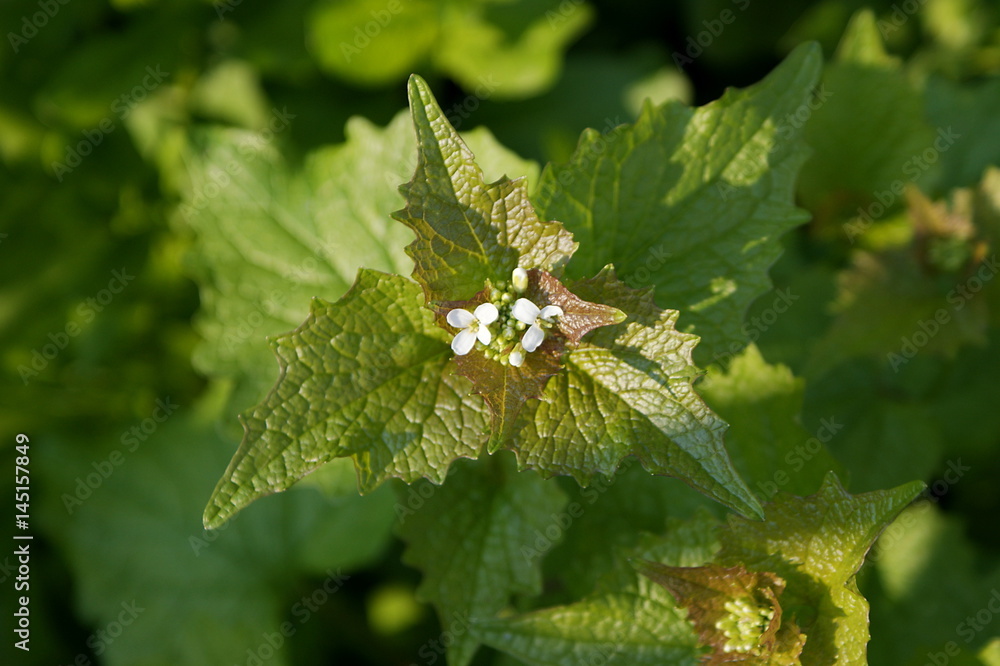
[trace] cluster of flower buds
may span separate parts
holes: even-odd
[[[475,346],[477,341],[483,345],[486,357],[517,367],[521,366],[525,359],[525,354],[534,352],[544,341],[547,332],[564,313],[558,305],[547,305],[540,308],[530,300],[521,296],[528,288],[528,276],[526,270],[521,267],[514,269],[510,285],[502,283],[492,290],[490,300],[477,306],[473,312],[460,308],[449,311],[446,318],[449,325],[460,330],[453,338],[451,346],[456,355],[467,355]],[[489,327],[493,324],[498,324],[498,333],[495,337]]]

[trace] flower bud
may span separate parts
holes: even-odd
[[[528,276],[526,270],[520,267],[514,269],[512,276],[512,282],[514,290],[518,293],[522,293],[527,289],[528,283]]]

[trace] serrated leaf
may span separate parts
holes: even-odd
[[[565,371],[550,379],[540,399],[526,405],[523,429],[512,445],[521,466],[539,470],[545,475],[571,474],[584,484],[596,473],[611,475],[625,456],[635,454],[649,472],[677,477],[712,498],[748,516],[761,516],[759,502],[734,470],[722,443],[726,424],[707,407],[691,386],[696,373],[690,356],[698,337],[676,331],[677,311],[658,309],[649,291],[638,292],[625,286],[609,268],[594,278],[571,284],[571,290],[582,298],[598,300],[627,314],[627,322],[598,329],[564,355]]]
[[[702,337],[699,353],[709,358],[733,344],[747,343],[740,326],[748,304],[771,286],[766,272],[780,253],[779,235],[807,219],[792,203],[793,181],[805,154],[798,131],[787,118],[805,105],[820,73],[820,50],[813,44],[799,48],[761,83],[744,90],[731,90],[718,101],[694,110],[677,103],[645,108],[639,120],[603,135],[587,130],[568,164],[545,168],[535,201],[541,218],[560,220],[582,245],[568,270],[574,278],[590,275],[613,262],[631,286],[655,285],[660,304],[683,311],[682,327]]]
[[[576,666],[580,664],[598,663],[619,666],[696,666],[701,652],[683,611],[665,589],[635,571],[628,563],[626,557],[619,557],[616,568],[605,576],[591,595],[575,603],[543,609],[508,618],[477,622],[472,629],[484,643],[507,653],[532,666]],[[697,566],[706,562],[716,550],[715,519],[702,514],[690,522],[670,521],[667,527],[668,538],[646,538],[644,543],[629,551],[627,555],[673,566]]]
[[[246,433],[240,447],[218,485],[205,512],[205,526],[216,527],[248,503],[261,496],[286,489],[304,475],[336,457],[353,456],[362,493],[369,491],[391,476],[410,481],[423,477],[442,482],[453,459],[477,456],[483,442],[484,422],[479,398],[471,395],[468,381],[446,370],[451,356],[447,335],[434,321],[433,314],[425,307],[419,286],[403,277],[362,270],[350,292],[334,305],[315,299],[308,320],[298,329],[273,341],[282,368],[279,381],[266,400],[243,415]]]
[[[913,482],[891,489],[852,496],[845,491],[831,472],[816,494],[805,498],[781,494],[765,506],[767,519],[763,524],[732,516],[719,536],[722,547],[714,562],[729,566],[740,564],[750,570],[773,572],[788,583],[781,604],[807,637],[800,661],[805,666],[850,666],[866,663],[866,647],[869,639],[868,622],[868,603],[858,591],[855,576],[878,535],[924,488],[922,482]]]
[[[576,244],[558,222],[540,222],[529,202],[524,179],[511,181],[505,177],[488,185],[471,152],[448,121],[422,78],[412,75],[408,87],[411,112],[417,136],[418,160],[413,179],[400,189],[406,200],[406,207],[393,216],[414,231],[418,238],[406,248],[415,263],[413,277],[424,287],[428,301],[465,301],[480,291],[488,279],[497,282],[509,279],[513,269],[519,266],[551,271],[562,267],[576,249]]]
[[[503,331],[510,301],[503,301],[491,286],[503,284],[514,267],[531,268],[526,295],[542,305],[559,303],[567,308],[563,335],[546,337],[540,349],[520,368],[491,365],[490,360],[505,361],[510,353],[502,336],[460,358],[457,365],[486,399],[494,415],[490,451],[509,440],[521,402],[542,392],[541,399],[527,403],[526,426],[508,446],[516,451],[521,466],[539,470],[544,475],[571,474],[584,483],[596,472],[611,474],[624,456],[635,452],[649,471],[677,476],[717,500],[748,515],[760,515],[758,502],[732,469],[722,445],[722,424],[693,392],[691,351],[697,338],[674,331],[677,312],[660,312],[649,295],[631,291],[608,274],[574,284],[568,291],[548,273],[566,262],[575,246],[558,222],[541,223],[528,202],[517,193],[518,206],[495,208],[498,187],[511,184],[506,180],[486,187],[472,156],[447,122],[422,80],[414,76],[410,83],[410,102],[418,137],[418,165],[412,182],[403,188],[408,207],[396,217],[415,230],[418,239],[407,248],[415,260],[414,277],[423,284],[427,298],[440,315],[457,306],[470,313],[487,299],[497,307]],[[623,311],[636,325],[626,329],[606,325],[620,319],[613,308]],[[595,333],[588,344],[580,339],[596,325],[623,335]],[[567,372],[555,374],[560,362]]]
[[[468,628],[478,619],[491,618],[507,604],[512,594],[537,595],[541,590],[540,561],[525,556],[525,550],[557,521],[566,497],[553,482],[544,482],[537,475],[518,473],[507,454],[473,463],[458,465],[443,487],[420,485],[400,492],[399,534],[408,543],[402,559],[425,573],[417,594],[436,606],[443,627],[456,627],[452,632],[454,640],[448,645],[448,666],[467,666],[480,643]],[[415,508],[410,507],[413,497],[426,498]]]

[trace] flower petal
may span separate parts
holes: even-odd
[[[537,319],[540,310],[534,303],[527,299],[523,298],[519,298],[515,303],[511,311],[512,316],[519,321],[529,325],[533,325]]]
[[[539,317],[546,321],[551,321],[552,316],[561,316],[565,313],[561,307],[554,305],[547,305],[540,310]]]
[[[487,302],[479,305],[474,311],[474,315],[479,322],[484,325],[490,324],[497,320],[499,313],[497,307],[491,303]]]
[[[476,317],[471,313],[464,309],[453,309],[447,313],[446,321],[452,326],[458,328],[467,328],[475,321]]]
[[[466,355],[474,346],[476,338],[476,333],[467,328],[459,332],[454,338],[450,346],[456,355]]]
[[[510,353],[509,358],[509,362],[511,366],[515,367],[519,367],[523,364],[524,360],[524,355],[520,350],[515,350]]]
[[[537,324],[533,324],[525,333],[522,337],[521,344],[527,352],[532,352],[536,350],[539,345],[543,342],[545,334],[543,330]]]
[[[481,323],[478,329],[477,338],[485,345],[489,345],[492,339],[492,335],[490,331],[485,324]]]

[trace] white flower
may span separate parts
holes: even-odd
[[[513,270],[512,279],[512,283],[514,290],[518,293],[522,293],[527,289],[528,283],[528,277],[527,272],[524,268],[518,267]]]
[[[462,329],[455,336],[451,344],[453,351],[458,355],[464,355],[471,351],[477,339],[485,345],[489,345],[493,338],[487,326],[498,319],[499,313],[495,305],[489,302],[480,304],[472,313],[464,309],[453,309],[446,315],[447,322],[453,327]]]
[[[553,323],[553,317],[564,315],[561,307],[553,305],[548,305],[540,309],[530,300],[520,297],[515,303],[511,312],[512,316],[519,321],[529,326],[522,338],[521,343],[526,352],[534,352],[543,341],[545,336],[544,330],[538,323],[539,319],[547,323]]]

